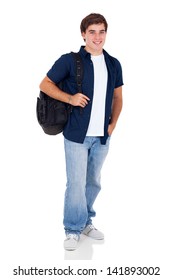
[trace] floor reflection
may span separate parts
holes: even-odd
[[[64,259],[67,260],[91,260],[93,256],[93,245],[100,245],[104,244],[104,240],[95,240],[86,236],[85,236],[81,234],[80,240],[78,246],[76,250],[72,251],[66,251],[65,249]]]

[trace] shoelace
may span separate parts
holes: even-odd
[[[98,230],[93,226],[95,225],[90,224],[86,227],[88,228],[88,233],[92,231],[93,230]]]
[[[97,229],[93,226],[95,225],[90,224],[90,225],[87,226],[92,230],[93,229]]]
[[[67,239],[73,239],[78,240],[78,235],[76,234],[71,234],[73,233],[67,235]]]

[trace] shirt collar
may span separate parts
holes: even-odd
[[[90,58],[91,56],[92,55],[85,50],[85,46],[81,46],[79,52],[81,54],[85,57],[89,56],[88,57]],[[108,54],[103,48],[103,52],[104,56],[107,56]]]
[[[79,53],[85,57],[89,57],[90,58],[91,57],[90,53],[89,53],[85,50],[85,46],[81,46],[79,52]]]

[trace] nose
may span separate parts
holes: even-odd
[[[100,33],[95,33],[95,39],[99,39],[100,37]]]

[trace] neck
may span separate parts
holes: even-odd
[[[93,50],[89,48],[88,48],[86,45],[84,49],[89,53],[94,56],[97,56],[102,54],[103,53],[103,49],[99,50]]]

